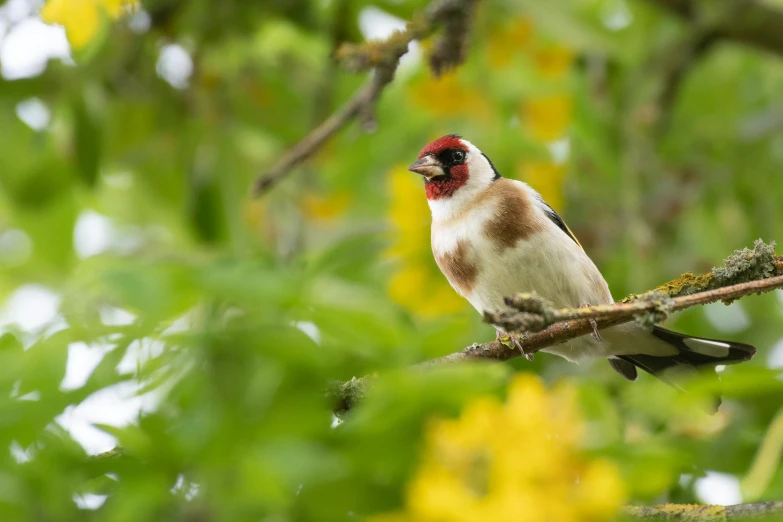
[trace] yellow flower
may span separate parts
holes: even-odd
[[[76,49],[86,46],[94,37],[98,31],[99,15],[95,0],[49,0],[41,10],[41,17],[45,22],[62,25],[66,30],[66,34],[71,45]]]
[[[625,499],[625,487],[621,480],[614,463],[601,459],[597,459],[587,464],[580,478],[580,487],[576,499],[577,504],[582,514],[589,519],[599,519],[605,517],[607,513],[611,513],[617,510],[618,506],[622,505]]]
[[[537,69],[544,77],[551,78],[556,78],[561,76],[569,70],[573,62],[574,53],[563,45],[551,45],[543,46],[533,51],[533,59]]]
[[[444,117],[456,114],[470,114],[472,118],[488,120],[492,114],[491,106],[486,102],[486,96],[474,89],[464,84],[457,71],[450,71],[438,77],[429,75],[413,84],[410,91],[411,102],[429,111],[435,116]]]
[[[431,268],[429,264],[414,259],[409,261],[399,260],[400,266],[391,276],[387,286],[389,295],[395,302],[422,317],[429,318],[456,313],[465,308],[465,303],[446,282],[444,277],[437,271],[437,267]]]
[[[99,1],[110,16],[115,19],[120,16],[125,8],[129,8],[133,9],[137,7],[139,3],[139,0],[99,0]]]
[[[85,47],[97,35],[102,13],[112,18],[120,17],[124,8],[135,8],[138,4],[138,0],[48,0],[40,12],[42,18],[46,23],[62,25],[65,29],[68,40],[75,50]]]
[[[540,142],[548,142],[558,140],[564,136],[571,120],[572,104],[571,97],[563,93],[549,96],[532,98],[524,101],[522,105],[521,115],[525,126],[529,131],[534,139]]]
[[[527,18],[518,18],[511,23],[494,30],[488,39],[488,45],[486,50],[490,66],[494,68],[501,68],[507,66],[511,61],[512,56],[529,45],[533,35],[533,27],[531,21]]]
[[[388,212],[394,240],[386,255],[395,259],[397,263],[397,268],[388,281],[387,288],[390,297],[400,305],[422,317],[433,317],[455,313],[465,308],[465,302],[450,286],[435,264],[431,253],[430,242],[430,213],[420,179],[413,175],[402,165],[393,169],[389,177],[391,202]]]
[[[538,378],[529,374],[520,374],[511,384],[505,404],[491,398],[479,398],[467,406],[458,420],[434,420],[427,428],[422,460],[407,488],[405,511],[394,518],[381,518],[377,520],[408,520],[422,522],[528,521],[533,522],[558,521],[589,522],[609,519],[615,515],[625,499],[625,489],[616,465],[606,460],[588,458],[578,449],[583,424],[577,410],[574,390],[568,386],[547,390]]]
[[[391,199],[389,211],[389,217],[396,233],[395,245],[390,251],[391,255],[409,256],[423,251],[422,240],[429,248],[430,214],[421,181],[415,177],[403,166],[396,166],[388,177],[389,181],[389,191]]]
[[[326,196],[312,192],[308,192],[303,195],[300,204],[305,215],[312,219],[319,220],[327,220],[332,219],[345,212],[351,203],[351,194],[346,191],[340,191]]]

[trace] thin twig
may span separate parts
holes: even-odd
[[[655,131],[661,134],[668,130],[672,115],[672,108],[688,73],[707,52],[713,48],[718,39],[715,31],[712,27],[703,28],[698,26],[682,40],[675,42],[660,54],[664,57],[659,76],[659,88],[653,104],[657,118]]]
[[[690,70],[695,66],[697,61],[713,48],[719,40],[722,29],[733,23],[750,3],[750,0],[734,0],[729,2],[699,5],[689,14],[692,22],[684,37],[678,39],[663,49],[655,57],[651,69],[654,76],[659,76],[658,87],[653,104],[657,118],[656,131],[661,134],[668,130],[673,106],[681,86]]]
[[[732,3],[738,6],[737,15],[717,29],[715,34],[718,38],[736,41],[783,56],[783,11],[763,2],[752,0],[726,0],[722,2],[705,3],[716,7],[725,8],[727,4]],[[665,8],[685,18],[692,19],[699,6],[699,0],[646,0],[650,3]]]
[[[254,190],[255,195],[259,195],[267,190],[285,176],[291,169],[311,156],[334,134],[350,121],[357,116],[364,106],[375,101],[389,80],[383,83],[377,73],[338,110],[312,131],[303,139],[283,155],[265,175],[257,180]]]
[[[409,42],[427,37],[433,33],[440,25],[444,25],[449,34],[448,41],[461,49],[465,48],[464,40],[470,15],[476,0],[434,0],[423,13],[416,15],[403,31],[397,31],[384,40],[366,43],[362,45],[344,45],[337,53],[338,58],[349,68],[355,70],[373,69],[372,78],[361,88],[339,109],[288,151],[262,176],[255,183],[253,193],[257,196],[265,192],[284,177],[296,166],[310,157],[332,136],[354,119],[359,118],[364,129],[371,131],[376,127],[374,114],[375,106],[383,90],[393,79],[402,56],[407,53]],[[460,51],[455,55],[433,55],[433,70],[437,75],[444,67],[452,67],[464,58],[464,52]],[[462,40],[457,42],[453,36],[456,26],[463,27]]]

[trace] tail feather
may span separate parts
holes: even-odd
[[[677,368],[696,368],[737,363],[750,360],[757,351],[754,346],[736,342],[694,337],[667,330],[656,326],[653,331],[653,335],[677,349],[676,355],[659,357],[648,355],[623,355],[617,357],[671,384],[674,384],[667,378],[663,374],[669,370]]]
[[[630,381],[634,381],[638,378],[636,367],[632,362],[616,357],[610,357],[608,360],[613,369],[619,373],[625,378]]]
[[[656,326],[653,330],[653,335],[666,342],[678,349],[679,354],[675,356],[681,363],[696,366],[739,363],[751,359],[756,352],[756,348],[747,344],[730,341],[693,337],[668,330]]]

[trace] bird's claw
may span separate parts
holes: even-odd
[[[534,354],[531,352],[526,352],[523,347],[521,342],[517,336],[511,335],[512,339],[514,343],[521,353],[527,360],[532,362],[534,359]]]
[[[592,331],[591,335],[595,340],[599,342],[603,342],[603,340],[599,333],[597,323],[595,319],[589,319],[589,323],[591,326],[593,331]],[[593,305],[587,304],[583,304],[579,307],[581,308],[589,307]]]
[[[599,333],[596,320],[594,319],[590,319],[589,322],[593,330],[591,334],[594,339],[599,342],[603,342],[603,340]]]

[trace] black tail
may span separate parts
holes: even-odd
[[[660,357],[648,355],[628,355],[618,356],[619,359],[635,366],[673,385],[663,374],[669,370],[678,369],[691,369],[709,366],[732,364],[750,360],[757,351],[753,346],[741,343],[688,336],[655,326],[653,330],[653,335],[676,348],[678,353],[674,355]],[[615,370],[617,365],[613,363]],[[625,367],[630,367],[625,365],[619,365]]]

